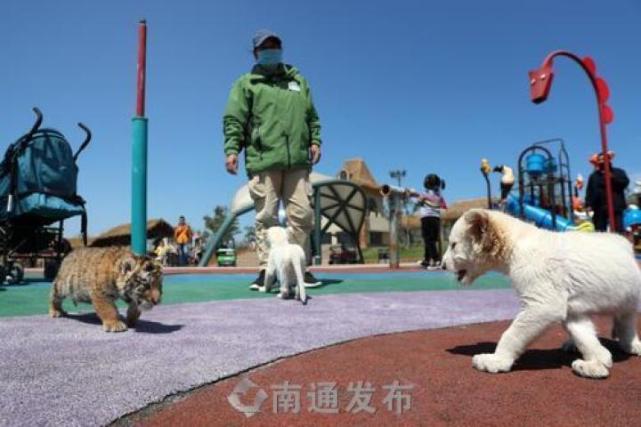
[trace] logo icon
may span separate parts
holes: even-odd
[[[262,388],[257,391],[252,403],[248,405],[243,403],[241,399],[248,394],[249,391],[254,388],[258,388],[258,386],[248,378],[243,378],[234,388],[231,394],[227,395],[227,400],[233,408],[242,413],[248,418],[258,413],[263,402],[268,398],[268,395]]]

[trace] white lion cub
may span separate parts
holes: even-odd
[[[452,228],[447,251],[443,258],[443,268],[455,273],[462,284],[469,285],[478,277],[490,270],[499,271],[509,276],[521,302],[521,310],[499,341],[494,353],[474,355],[473,365],[476,369],[493,373],[510,371],[515,361],[525,350],[527,346],[551,324],[561,322],[572,339],[564,348],[576,347],[583,357],[572,362],[572,369],[578,375],[591,378],[606,378],[612,365],[611,352],[599,342],[590,316],[594,314],[610,315],[614,321],[614,336],[623,352],[641,357],[641,343],[636,330],[637,307],[641,296],[641,272],[633,253],[632,245],[624,237],[608,233],[552,232],[540,229],[500,212],[483,210],[471,210],[461,217]]]
[[[307,299],[305,288],[303,272],[306,264],[306,259],[303,249],[298,245],[289,242],[286,229],[281,227],[270,227],[267,231],[267,238],[270,249],[264,284],[260,291],[265,292],[269,292],[275,279],[279,279],[280,287],[279,297],[285,299],[290,298],[290,286],[295,287],[295,297],[306,305]]]

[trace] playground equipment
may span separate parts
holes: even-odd
[[[146,67],[146,40],[147,28],[145,20],[140,20],[139,25],[139,47],[137,71],[137,94],[136,115],[132,120],[132,193],[131,216],[131,247],[133,252],[139,255],[144,255],[146,250],[147,198],[147,129],[148,121],[145,117],[145,89]]]
[[[487,208],[492,210],[492,203],[491,184],[489,179],[489,175],[492,171],[492,168],[489,163],[488,159],[483,158],[481,161],[481,165],[480,170],[486,182],[487,200]]]
[[[357,185],[351,182],[312,172],[310,176],[313,192],[312,203],[315,215],[314,228],[311,238],[315,264],[321,264],[321,243],[322,235],[333,225],[337,226],[348,234],[356,246],[360,262],[364,262],[361,249],[358,243],[358,236],[363,225],[366,211],[366,196],[362,189]],[[208,239],[205,251],[198,266],[207,266],[210,260],[221,244],[223,237],[236,218],[255,209],[254,203],[249,194],[248,186],[244,185],[235,194],[223,223],[214,235]]]
[[[381,186],[380,193],[383,197],[384,203],[384,210],[389,222],[389,240],[388,259],[390,268],[394,269],[398,269],[400,265],[399,236],[399,228],[403,213],[403,202],[404,198],[408,197],[408,189],[385,184]]]
[[[557,217],[565,217],[570,224],[574,223],[574,215],[572,207],[572,184],[569,160],[568,154],[562,139],[556,138],[534,143],[521,152],[518,161],[518,209],[514,210],[515,215],[525,218],[526,204],[549,211],[551,223],[548,228],[556,229]],[[555,159],[548,147],[552,145],[558,145],[558,155]],[[565,229],[565,224],[560,227]]]
[[[523,218],[534,223],[537,227],[559,231],[569,231],[573,230],[584,231],[593,231],[593,226],[591,222],[586,222],[576,225],[571,221],[558,215],[554,215],[551,211],[538,207],[527,204],[521,204],[516,196],[511,195],[507,197],[506,206],[506,211],[515,216]]]
[[[514,194],[508,194],[501,202],[500,206],[508,213],[533,223],[538,227],[560,231],[576,230],[581,231],[593,231],[593,226],[591,222],[583,222],[576,225],[572,205],[572,197],[570,175],[569,159],[562,140],[557,139],[538,142],[528,147],[519,155],[519,179],[518,196]],[[493,208],[491,196],[491,187],[489,179],[489,171],[501,171],[506,167],[499,167],[492,169],[487,159],[482,159],[481,166],[481,171],[487,183],[488,201],[488,207]],[[558,158],[554,158],[546,145],[557,142],[560,146]]]
[[[640,208],[641,208],[641,180],[637,180],[635,183],[635,187],[632,192],[631,196],[632,200],[631,204],[633,204]]]
[[[635,181],[635,186],[628,200],[628,208],[624,212],[623,221],[624,229],[629,235],[634,243],[635,249],[641,250],[641,180]]]
[[[347,247],[344,243],[339,245],[333,245],[330,247],[329,264],[356,264],[359,260],[357,251]]]
[[[421,195],[413,189],[394,186],[383,184],[380,189],[380,193],[383,197],[384,205],[384,210],[389,222],[389,246],[388,259],[390,268],[395,269],[400,268],[399,229],[403,215],[403,210],[406,200],[411,197],[417,197]],[[429,176],[433,176],[435,180],[433,184],[443,190],[446,186],[446,182],[438,176],[434,174],[430,174],[425,178],[424,185],[427,189],[427,180]],[[379,253],[379,259],[381,258]]]
[[[63,238],[64,220],[76,216],[81,216],[81,234],[86,245],[87,216],[83,200],[77,193],[77,180],[78,168],[76,162],[80,153],[84,150],[91,140],[91,132],[84,124],[77,124],[86,134],[83,142],[74,154],[63,134],[54,129],[40,127],[43,117],[39,109],[33,108],[37,118],[30,131],[8,147],[0,167],[0,216],[0,255],[2,259],[0,266],[0,284],[6,281],[13,283],[22,282],[24,268],[18,260],[29,261],[34,264],[37,259],[45,260],[45,278],[52,279],[56,274],[63,255],[70,250],[69,245]]]
[[[623,220],[624,230],[630,235],[633,241],[636,248],[641,242],[641,209],[637,206],[628,208],[624,213]]]
[[[593,59],[589,57],[580,58],[576,55],[570,52],[559,50],[551,53],[545,58],[540,68],[529,72],[530,86],[530,96],[532,101],[536,104],[544,102],[547,98],[549,94],[554,75],[552,67],[554,58],[561,56],[569,58],[576,62],[586,73],[592,85],[596,95],[597,106],[599,115],[599,123],[601,139],[601,152],[605,158],[608,152],[607,130],[605,126],[609,124],[613,121],[614,115],[612,109],[607,103],[610,94],[608,86],[606,82],[603,78],[597,77],[596,70],[596,65]],[[610,164],[605,161],[604,172],[609,221],[611,230],[616,230],[612,189]]]

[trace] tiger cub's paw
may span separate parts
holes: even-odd
[[[127,318],[126,321],[126,326],[129,328],[134,328],[137,322],[138,318]]]
[[[127,327],[130,328],[134,328],[137,322],[140,317],[141,313],[139,310],[132,310],[130,309],[127,313],[127,315],[125,321]]]
[[[106,332],[122,332],[127,330],[128,329],[126,324],[120,320],[115,320],[117,321],[107,321],[103,322],[103,330]]]

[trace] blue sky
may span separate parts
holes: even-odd
[[[283,37],[286,61],[297,66],[310,82],[323,128],[323,158],[316,171],[334,176],[346,158],[363,157],[379,182],[389,181],[388,170],[407,169],[406,186],[419,187],[426,172],[438,172],[449,183],[445,195],[450,200],[482,196],[485,187],[478,169],[481,156],[494,163],[515,164],[520,151],[533,141],[555,137],[565,138],[574,172],[590,173],[587,158],[600,147],[594,95],[583,72],[569,60],[557,59],[555,82],[549,101],[537,106],[529,102],[527,70],[538,67],[547,53],[559,48],[594,57],[600,74],[609,82],[615,119],[608,129],[611,147],[617,152],[616,163],[634,176],[641,176],[641,54],[641,4],[635,0],[599,1],[595,0],[518,2],[509,0],[396,1],[193,1],[87,1],[5,0],[0,3],[0,137],[4,148],[28,129],[32,121],[31,106],[39,106],[45,114],[45,125],[62,130],[76,147],[83,136],[74,124],[81,120],[92,128],[95,140],[80,158],[79,192],[88,202],[91,235],[130,219],[131,118],[134,113],[137,21],[145,17],[149,23],[148,48],[147,115],[149,119],[149,216],[175,221],[181,213],[197,228],[202,227],[202,217],[219,204],[227,204],[238,187],[244,183],[244,175],[228,176],[223,169],[221,117],[232,82],[252,65],[250,38],[258,28],[271,28]],[[79,230],[76,220],[67,227],[71,235]]]

